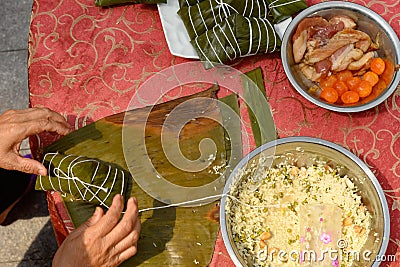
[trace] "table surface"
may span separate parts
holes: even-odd
[[[67,118],[68,122],[78,128],[109,115],[124,111],[137,90],[149,77],[163,69],[191,61],[170,55],[156,7],[147,5],[131,5],[112,8],[101,8],[95,7],[92,0],[35,0],[33,5],[30,29],[28,70],[29,78],[30,102],[32,107],[48,107],[60,113]],[[391,221],[391,234],[387,254],[396,255],[400,259],[400,94],[398,89],[390,98],[376,108],[355,114],[337,113],[320,108],[309,102],[296,92],[287,79],[278,53],[265,56],[255,56],[241,60],[235,63],[234,67],[245,72],[260,66],[263,72],[267,96],[272,109],[279,137],[296,136],[309,136],[321,138],[338,144],[350,150],[366,163],[375,174],[384,190],[389,205]],[[60,243],[72,228],[57,193],[48,193],[48,203],[57,239]],[[399,0],[376,1],[355,1],[366,6],[378,13],[389,22],[399,37],[400,33],[399,15],[400,5]],[[220,266],[232,265],[220,236],[217,242],[212,264]],[[45,134],[31,139],[32,150],[35,151],[53,142],[57,137]],[[192,93],[188,90],[176,92],[170,96],[174,98]],[[399,266],[399,262],[383,263],[383,266]],[[310,6],[321,1],[307,1]]]

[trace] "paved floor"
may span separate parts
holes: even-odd
[[[28,196],[21,201],[13,210],[7,219],[7,226],[0,226],[0,266],[5,267],[17,266],[20,267],[51,266],[51,261],[57,247],[52,227],[49,219],[47,207],[43,192],[31,192]],[[8,109],[20,109],[28,107],[27,62],[27,51],[28,37],[32,0],[1,0],[0,17],[0,113]],[[23,142],[22,153],[29,153],[29,148],[27,142]],[[0,179],[5,179],[10,177],[0,177]]]

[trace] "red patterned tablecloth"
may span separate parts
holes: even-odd
[[[112,8],[101,8],[95,7],[92,0],[34,0],[31,19],[29,43],[29,77],[30,103],[32,107],[46,106],[66,116],[70,124],[78,128],[106,116],[125,110],[138,87],[153,74],[161,70],[190,60],[172,56],[168,49],[156,6],[142,5],[131,5]],[[391,223],[391,234],[387,254],[397,255],[397,262],[386,263],[382,266],[400,266],[400,91],[398,90],[387,100],[376,108],[355,114],[347,114],[332,112],[318,107],[302,98],[290,84],[284,73],[279,54],[250,57],[236,63],[234,67],[244,72],[258,67],[262,68],[267,94],[273,113],[279,137],[294,136],[309,136],[322,138],[336,143],[350,150],[366,162],[380,181],[389,204]],[[57,193],[48,193],[49,210],[58,242],[62,242],[72,227]],[[385,18],[400,36],[400,2],[396,0],[377,1],[368,0],[356,2],[375,11]],[[234,266],[219,236],[211,266]],[[33,151],[54,141],[56,137],[42,135],[38,138],[30,138]],[[190,94],[191,91],[174,93],[174,97]],[[310,5],[321,1],[310,0]]]

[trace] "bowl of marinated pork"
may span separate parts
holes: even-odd
[[[375,107],[384,101],[395,91],[400,80],[400,75],[397,69],[400,59],[400,45],[398,37],[392,28],[381,16],[365,7],[360,5],[348,2],[332,1],[314,5],[306,9],[296,16],[286,30],[283,38],[281,54],[284,70],[294,88],[304,97],[320,107],[339,112],[359,112]]]

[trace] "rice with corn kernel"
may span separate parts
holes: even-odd
[[[339,219],[340,225],[340,239],[345,240],[348,251],[360,251],[367,240],[370,229],[371,216],[361,201],[361,197],[357,193],[357,189],[347,175],[340,175],[341,168],[320,160],[316,160],[311,164],[291,164],[284,160],[270,168],[255,168],[266,159],[264,159],[257,164],[253,162],[250,168],[240,170],[234,179],[240,182],[236,185],[232,185],[230,192],[232,198],[228,198],[226,205],[227,216],[235,244],[242,258],[251,266],[270,266],[272,260],[273,266],[300,266],[299,259],[294,259],[283,262],[277,257],[261,257],[263,252],[282,251],[289,252],[295,250],[300,251],[300,230],[299,213],[305,206],[326,204],[333,205],[340,208],[342,215]],[[354,259],[345,257],[338,262],[332,264],[340,267],[351,266]],[[243,177],[250,177],[247,179],[240,179]]]

